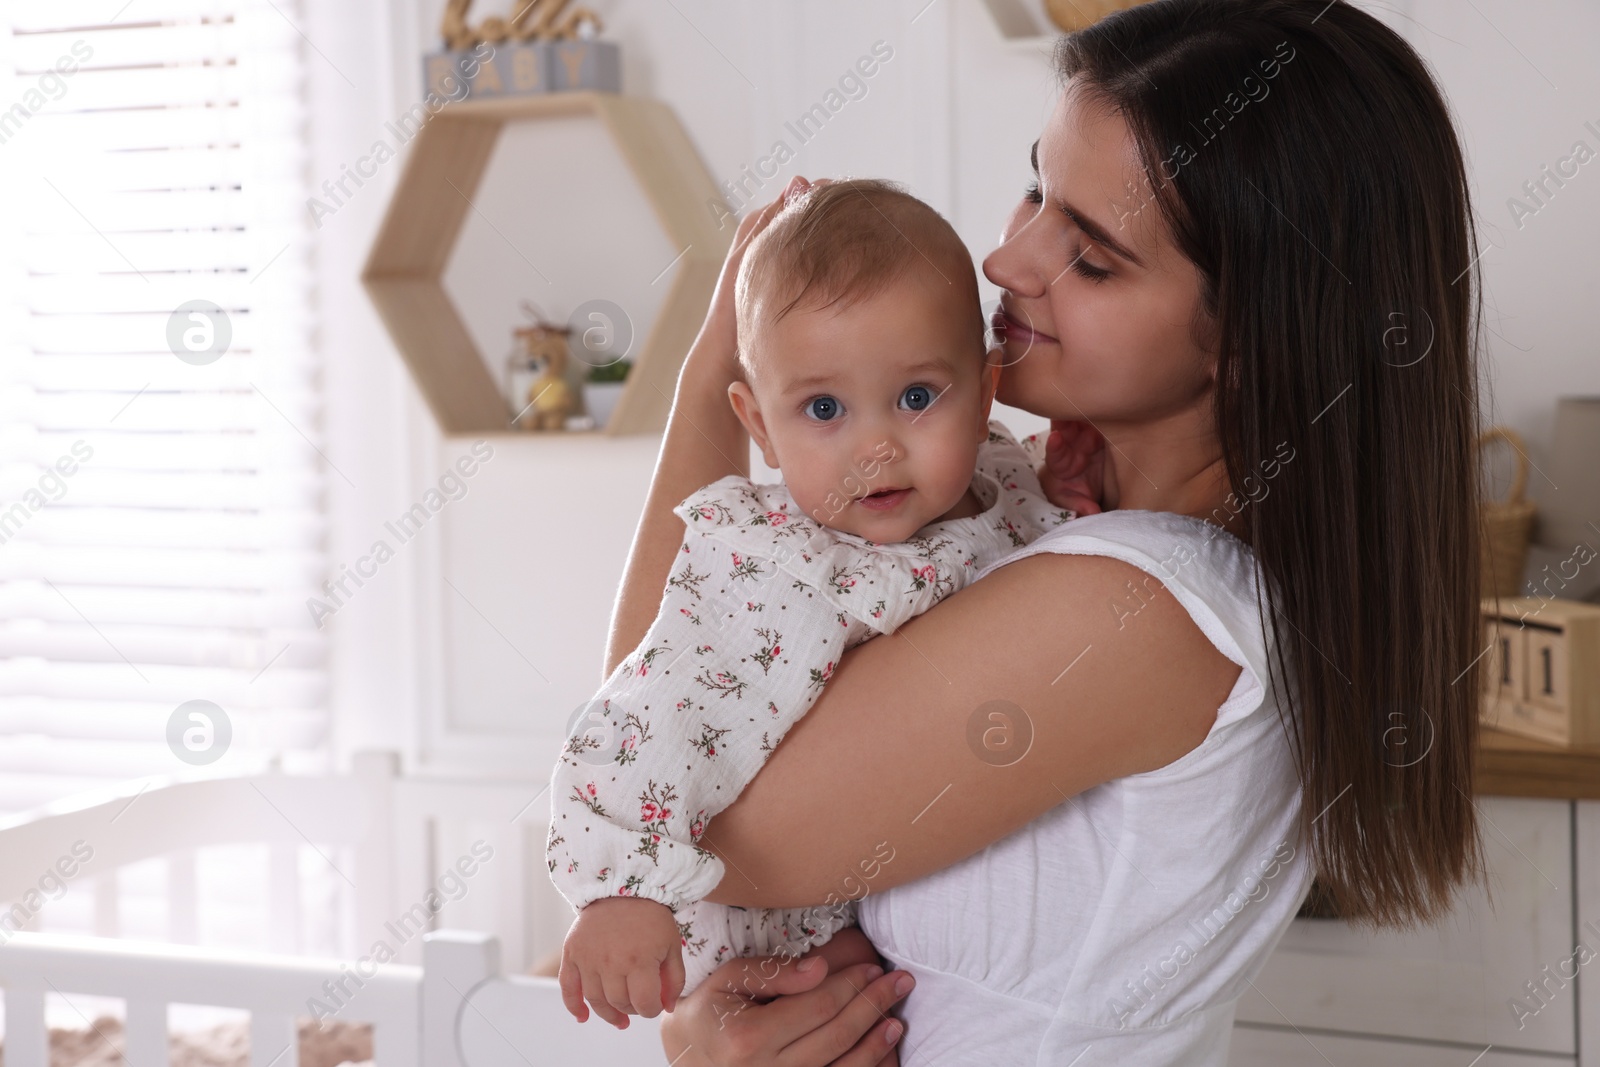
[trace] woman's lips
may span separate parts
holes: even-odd
[[[907,488],[903,488],[876,492],[857,499],[855,503],[873,510],[884,511],[892,509],[897,506],[908,497],[911,490]]]
[[[992,325],[1002,342],[1014,341],[1030,346],[1035,343],[1056,343],[1057,338],[1034,329],[1010,314],[1003,308],[998,308],[992,319]]]

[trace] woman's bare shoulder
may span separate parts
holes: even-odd
[[[1028,628],[1049,644],[1050,639],[1079,635],[1091,643],[1097,636],[1104,644],[1154,652],[1173,647],[1191,647],[1226,660],[1156,574],[1113,556],[1071,553],[1041,552],[998,566],[965,589],[966,599],[953,598],[950,606],[961,605],[961,613],[973,612],[972,622],[981,623],[990,612],[1012,618],[1023,608],[1028,618],[1053,621],[1056,625]]]
[[[1047,716],[1057,711],[1062,725],[1092,720],[1094,708],[1119,708],[1136,720],[1148,744],[1131,745],[1123,774],[1156,769],[1186,753],[1203,740],[1241,669],[1221,652],[1158,577],[1133,564],[1110,556],[1041,552],[997,568],[951,600],[945,623],[982,636],[987,649],[1011,674],[1010,686],[1023,690]]]

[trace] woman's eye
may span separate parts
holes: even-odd
[[[931,389],[922,385],[915,385],[907,388],[902,394],[901,401],[903,406],[907,409],[913,411],[921,411],[929,407],[935,398]]]
[[[1082,258],[1084,253],[1079,251],[1069,265],[1074,272],[1085,278],[1098,283],[1107,279],[1111,274],[1110,270],[1096,267],[1088,263]]]
[[[1034,180],[1029,183],[1024,192],[1024,199],[1031,203],[1037,204],[1042,203],[1042,197],[1038,181]]]
[[[826,396],[813,398],[805,403],[804,410],[809,417],[818,421],[828,421],[836,417],[841,409],[838,401],[834,398]]]

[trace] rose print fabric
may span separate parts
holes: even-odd
[[[687,533],[663,592],[660,610],[644,640],[608,677],[567,740],[553,774],[547,864],[559,891],[577,909],[604,896],[640,896],[674,909],[689,971],[685,994],[726,958],[810,947],[854,922],[851,905],[782,910],[728,908],[702,901],[724,876],[723,862],[698,844],[712,817],[731,804],[829,681],[842,652],[878,634],[887,634],[964,585],[984,566],[1075,516],[1045,500],[1034,471],[1043,447],[1034,436],[1018,443],[999,422],[991,422],[989,440],[980,449],[972,488],[985,509],[978,516],[930,524],[902,543],[880,544],[824,526],[801,512],[786,488],[731,475],[699,490],[676,508]]]

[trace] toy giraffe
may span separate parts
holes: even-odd
[[[567,338],[571,327],[557,326],[536,317],[534,324],[516,330],[514,336],[522,342],[526,355],[540,364],[542,373],[530,383],[526,401],[527,406],[518,421],[519,427],[541,431],[563,430],[567,416],[575,413],[578,407],[577,399],[566,379],[570,355]]]

